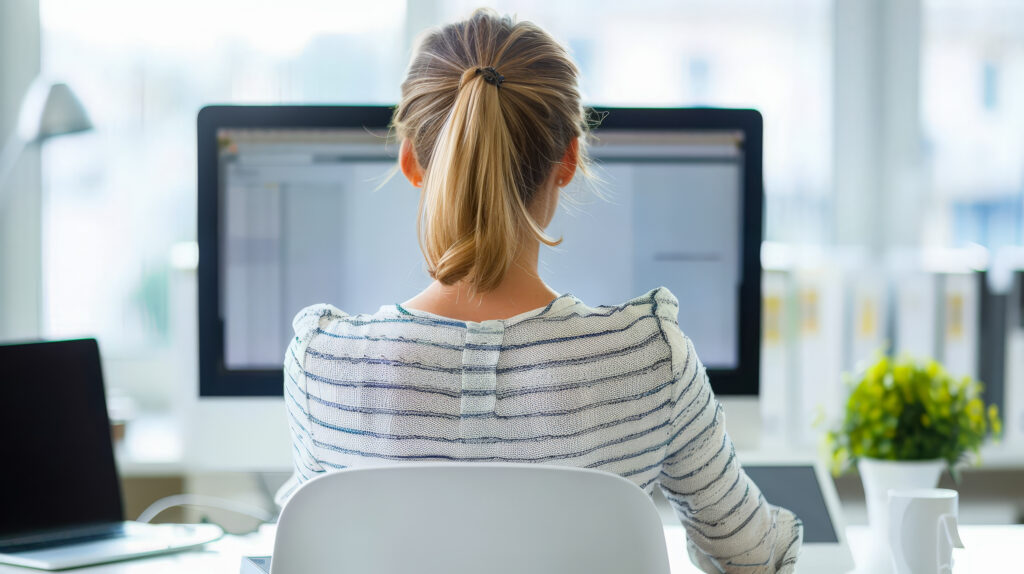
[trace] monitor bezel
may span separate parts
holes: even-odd
[[[275,105],[210,105],[201,109],[197,117],[198,182],[198,295],[199,397],[275,397],[283,394],[283,373],[282,369],[228,370],[224,363],[224,346],[220,304],[220,212],[217,133],[223,128],[327,128],[363,128],[373,130],[387,130],[394,107],[385,106]],[[707,369],[713,389],[718,395],[749,396],[759,394],[760,337],[761,333],[761,274],[760,251],[763,234],[763,168],[762,161],[763,119],[758,111],[750,109],[696,108],[618,108],[596,107],[591,117],[602,118],[596,134],[604,130],[742,132],[743,162],[742,276],[739,292],[739,312],[737,316],[739,339],[738,367],[734,369]]]

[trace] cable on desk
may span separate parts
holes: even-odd
[[[232,500],[212,496],[193,494],[181,494],[165,497],[154,502],[139,515],[137,521],[143,523],[149,523],[158,515],[168,509],[179,506],[198,506],[219,509],[250,517],[265,523],[274,521],[274,516],[262,508],[252,505]]]

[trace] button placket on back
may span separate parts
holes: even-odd
[[[471,439],[492,435],[496,428],[496,420],[493,416],[496,400],[496,372],[499,354],[504,332],[504,324],[499,321],[487,321],[479,323],[468,322],[463,358],[462,388],[460,433],[462,438]]]

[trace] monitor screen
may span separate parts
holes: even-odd
[[[391,108],[332,106],[210,106],[199,116],[199,213],[200,395],[280,395],[283,354],[293,335],[291,321],[300,308],[317,303],[330,303],[350,314],[368,313],[413,297],[430,283],[417,239],[418,193],[397,170],[397,145],[387,137]],[[589,150],[594,161],[593,180],[579,176],[564,190],[557,213],[547,232],[562,244],[540,248],[539,274],[556,292],[573,294],[592,306],[619,304],[665,285],[680,299],[679,326],[693,341],[719,394],[756,394],[760,329],[761,117],[752,110],[688,109],[602,109],[605,117]]]
[[[416,237],[418,192],[399,174],[394,177],[395,153],[378,137],[361,130],[225,129],[220,131],[223,210],[221,274],[225,367],[234,370],[269,369],[281,366],[282,353],[292,336],[291,319],[301,307],[327,301],[352,314],[373,312],[382,304],[401,303],[430,283]],[[540,274],[555,291],[572,293],[590,305],[616,305],[663,284],[680,299],[679,324],[695,343],[707,368],[734,369],[738,360],[737,312],[741,254],[740,229],[742,134],[667,132],[654,138],[628,133],[606,134],[592,150],[600,183],[588,183],[580,176],[565,191],[565,198],[548,232],[564,242],[540,251]]]

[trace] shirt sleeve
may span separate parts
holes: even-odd
[[[326,471],[315,454],[317,450],[309,406],[309,395],[307,391],[307,377],[304,365],[305,351],[320,328],[333,319],[346,315],[331,305],[315,305],[298,312],[293,321],[294,336],[286,351],[284,361],[284,398],[287,418],[291,436],[293,467],[293,476],[276,492],[275,501],[282,507],[298,487],[316,476]]]
[[[678,303],[667,290],[657,299],[656,310],[664,337],[672,349],[673,375],[677,382],[671,424],[672,430],[658,483],[686,529],[688,552],[693,563],[707,573],[793,573],[803,534],[801,521],[789,510],[768,504],[758,488],[743,470],[726,430],[724,413],[712,390],[704,367],[698,358],[692,342],[680,331],[677,319]]]

